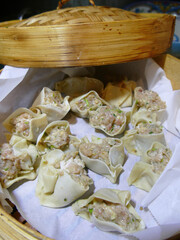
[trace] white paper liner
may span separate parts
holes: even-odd
[[[118,72],[122,75],[126,75],[129,80],[136,80],[138,86],[156,91],[167,102],[168,117],[164,124],[168,131],[165,130],[166,141],[173,152],[173,156],[165,170],[149,194],[133,186],[129,187],[127,183],[127,179],[136,161],[139,161],[139,157],[129,154],[126,162],[124,166],[124,171],[120,176],[119,183],[113,184],[107,179],[89,170],[89,176],[93,178],[94,182],[94,187],[89,192],[89,194],[103,187],[108,187],[123,190],[131,190],[132,202],[138,213],[144,219],[147,228],[130,236],[128,235],[121,235],[114,233],[102,232],[90,223],[74,214],[70,206],[59,209],[54,209],[40,206],[39,200],[35,195],[35,190],[37,179],[33,181],[22,182],[14,185],[9,189],[11,194],[12,199],[22,216],[34,227],[44,235],[56,239],[71,240],[96,239],[100,240],[113,239],[164,239],[169,237],[176,233],[180,228],[180,216],[178,219],[179,209],[174,216],[174,211],[179,207],[180,191],[174,191],[179,188],[180,178],[180,164],[178,164],[179,157],[178,153],[180,149],[179,126],[178,118],[180,109],[179,102],[180,91],[173,91],[170,82],[166,77],[164,71],[151,59],[103,67],[99,67],[97,71],[107,71]],[[54,69],[19,69],[6,66],[6,68],[0,76],[0,85],[4,95],[2,95],[0,105],[0,122],[1,122],[18,107],[30,107],[34,99],[44,86],[53,88],[55,82],[63,79],[65,75],[73,76],[73,69],[62,69],[58,68]],[[105,135],[91,127],[86,120],[76,117],[70,113],[66,118],[70,123],[71,132],[80,138],[86,136],[95,135],[101,137]],[[80,74],[89,74],[92,76],[93,69],[76,68],[75,75]],[[0,132],[4,133],[4,129],[0,123]],[[1,135],[0,141],[4,142],[3,134]],[[139,210],[142,205],[147,208],[143,210]],[[87,192],[84,197],[89,196]],[[166,211],[167,207],[168,202],[168,211]]]

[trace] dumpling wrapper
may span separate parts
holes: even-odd
[[[7,130],[13,134],[15,134],[24,138],[29,141],[36,142],[37,138],[47,125],[48,123],[46,114],[37,114],[30,110],[26,108],[19,108],[11,114],[3,123],[3,125]],[[30,120],[26,119],[20,122],[22,122],[22,130],[20,127],[20,130],[15,130],[17,129],[12,122],[13,120],[14,119],[20,116],[25,115],[23,114],[28,114],[31,118]],[[24,132],[23,130],[23,124],[26,127]],[[28,129],[28,133],[25,134],[25,131],[27,131]]]
[[[161,148],[166,149],[166,146],[158,142],[154,142],[151,147],[146,153],[142,156],[140,161],[135,163],[135,164],[127,180],[129,185],[133,185],[136,186],[136,187],[146,191],[149,192],[154,185],[161,174],[155,171],[153,166],[150,162],[151,158],[147,154],[149,150],[153,150],[153,149],[157,148]],[[170,158],[169,159],[170,161]]]
[[[79,149],[79,153],[82,159],[88,168],[93,171],[108,178],[112,183],[115,183],[119,175],[123,170],[122,166],[124,163],[125,158],[124,147],[121,140],[119,139],[107,138],[101,139],[103,138],[98,138],[94,136],[92,136],[91,143],[88,140],[86,143],[92,144],[90,143],[96,144],[100,146],[103,142],[105,140],[111,144],[114,141],[116,141],[116,145],[112,145],[110,148],[109,153],[109,164],[107,164],[105,160],[95,158],[86,156],[86,155],[82,152],[83,142],[81,146],[81,143]]]
[[[74,136],[72,135],[71,135],[69,122],[65,120],[61,120],[59,121],[54,121],[48,124],[44,130],[38,137],[36,146],[40,154],[44,154],[54,149],[60,149],[64,151],[71,150],[78,150],[78,147],[80,143],[80,140]],[[44,138],[50,136],[51,133],[51,136],[52,136],[49,141],[49,146],[47,143]],[[51,132],[54,128],[54,133],[52,133]],[[58,133],[58,129],[59,127],[60,131]],[[56,145],[52,142],[54,141],[56,144]],[[63,132],[61,131],[63,128]],[[54,136],[52,135],[55,134]]]
[[[123,133],[126,127],[127,119],[126,113],[124,112],[120,109],[116,108],[112,108],[108,106],[99,106],[96,111],[90,111],[89,114],[89,123],[92,127],[96,129],[101,130],[107,134],[108,136],[112,136],[112,137],[120,134]]]
[[[4,180],[6,181],[2,182],[2,186],[5,188],[9,188],[10,186],[16,182],[18,182],[23,179],[32,180],[34,180],[36,178],[37,174],[37,170],[39,166],[39,160],[40,160],[37,149],[36,149],[35,145],[34,145],[30,143],[25,139],[21,137],[14,135],[13,134],[9,142],[9,143],[12,148],[13,153],[14,157],[19,158],[20,158],[19,165],[20,165],[20,169],[15,177],[11,178],[10,177]],[[4,171],[6,172],[10,169],[6,169]],[[1,171],[3,170],[2,168]]]
[[[136,212],[132,205],[130,204],[131,196],[130,192],[128,191],[122,191],[115,189],[105,188],[103,188],[97,191],[87,199],[79,200],[75,202],[72,206],[72,208],[75,214],[91,222],[98,228],[103,231],[117,231],[121,233],[131,233],[137,231],[139,231],[145,228],[145,225],[143,221]],[[124,205],[127,209],[135,218],[138,223],[138,228],[134,231],[128,231],[124,230],[121,226],[117,224],[112,221],[104,221],[99,219],[95,217],[93,213],[93,209],[90,211],[86,211],[86,207],[94,201],[92,200],[97,200],[95,199],[102,200],[112,203]]]
[[[160,133],[138,134],[138,129],[136,128],[134,129],[133,129],[126,131],[122,139],[125,147],[128,153],[133,154],[140,156],[148,150],[151,146],[154,141],[159,142],[165,145],[166,145],[166,141],[164,135],[163,130],[162,128]],[[160,124],[159,122],[156,124]]]
[[[133,98],[133,91],[136,86],[136,83],[133,81],[121,81],[119,82],[108,82],[108,83],[103,92],[102,97],[109,103],[113,106],[117,107],[128,107],[132,106]]]
[[[84,118],[88,118],[89,116],[89,112],[92,111],[96,110],[99,106],[108,105],[109,107],[109,104],[101,98],[100,97],[97,92],[96,92],[92,90],[85,94],[73,99],[70,103],[71,111],[72,111],[77,115],[80,117]],[[82,107],[80,107],[80,103],[82,102]]]
[[[55,85],[55,89],[60,92],[71,97],[72,98],[74,98],[84,94],[92,90],[96,91],[99,94],[101,94],[102,90],[103,90],[104,86],[103,82],[95,78],[85,77],[69,77],[61,81],[57,82]]]
[[[64,156],[64,152],[56,149],[51,151],[43,156],[42,159],[38,176],[38,180],[36,188],[36,195],[39,199],[41,205],[54,208],[63,207],[68,205],[72,202],[80,197],[89,189],[89,184],[93,183],[93,181],[89,181],[89,182],[90,183],[85,186],[77,181],[75,181],[67,171],[63,171],[63,169],[56,167],[62,160],[63,156]]]
[[[58,91],[54,91],[47,87],[44,87],[33,103],[31,109],[38,108],[42,111],[41,112],[46,114],[49,123],[53,121],[59,120],[63,119],[70,110],[70,105],[68,99],[69,101],[69,96],[67,96],[63,99],[60,92]]]

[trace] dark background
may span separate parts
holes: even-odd
[[[5,21],[19,19],[20,16],[24,18],[30,17],[31,16],[42,12],[56,9],[58,5],[58,0],[13,0],[15,1],[9,0],[3,0],[5,1],[1,1],[0,14],[0,21]],[[96,5],[100,5],[116,7],[122,8],[130,3],[136,2],[137,1],[127,0],[94,0],[94,1]],[[83,6],[90,5],[88,0],[71,0],[65,4],[64,7],[77,6]]]

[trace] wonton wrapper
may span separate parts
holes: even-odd
[[[143,134],[138,134],[138,130],[136,129],[133,129],[126,131],[122,139],[125,147],[128,153],[133,154],[140,156],[150,148],[153,142],[159,142],[165,145],[166,145],[166,143],[163,131],[163,129],[161,133]]]
[[[133,81],[121,81],[119,82],[108,82],[108,83],[104,90],[102,95],[105,100],[113,106],[117,107],[128,107],[132,106],[133,98],[133,91],[136,86],[136,83]]]
[[[9,187],[16,182],[17,182],[23,179],[32,180],[33,180],[36,178],[37,174],[37,169],[39,166],[39,158],[37,150],[35,146],[36,145],[31,144],[25,139],[21,137],[14,135],[13,134],[9,142],[9,144],[12,146],[14,155],[17,157],[23,157],[20,161],[21,170],[19,171],[17,176],[13,179],[9,179],[5,180],[2,184],[4,188],[8,188]]]
[[[100,199],[113,203],[119,203],[124,205],[128,209],[130,213],[134,215],[135,217],[139,222],[139,226],[137,229],[137,231],[141,230],[145,228],[145,225],[143,221],[136,212],[132,205],[130,204],[131,196],[130,192],[128,191],[122,191],[115,189],[105,188],[103,188],[97,191],[87,199],[84,199],[76,201],[72,206],[73,212],[74,210],[75,215],[78,215],[83,218],[91,222],[98,228],[103,231],[117,231],[121,233],[133,233],[131,232],[124,231],[122,227],[112,222],[100,220],[96,218],[93,214],[82,209],[90,203],[95,199]]]
[[[94,105],[90,107],[88,106],[88,102],[86,103],[87,107],[86,109],[82,110],[78,107],[77,103],[81,100],[85,100],[84,101],[87,99],[88,95],[93,94],[95,97],[96,98],[101,102],[101,106],[104,105],[108,105],[108,106],[110,105],[101,98],[100,97],[97,92],[96,92],[92,90],[85,94],[73,99],[70,103],[71,110],[75,113],[80,117],[84,118],[88,118],[89,116],[89,111],[97,110],[98,106]]]
[[[44,87],[32,105],[31,109],[38,108],[42,111],[41,112],[46,114],[47,116],[48,122],[50,122],[63,119],[68,112],[69,112],[70,108],[69,101],[68,103],[69,96],[67,96],[63,99],[60,93],[61,92],[53,91],[50,88]],[[60,107],[58,104],[48,103],[50,104],[45,103],[45,98],[46,94],[52,94],[53,96],[53,93],[57,94],[59,99],[63,102]]]
[[[160,174],[154,172],[153,169],[153,165],[151,165],[149,161],[151,159],[147,154],[148,151],[154,148],[165,148],[167,147],[158,142],[154,142],[149,150],[142,156],[140,161],[135,163],[135,164],[127,180],[129,185],[133,185],[136,186],[136,187],[146,191],[149,192],[156,182],[157,180],[160,176]]]
[[[132,115],[132,112],[131,115],[131,123],[133,127],[135,127],[139,124],[137,123],[144,122],[153,123],[157,122],[157,114],[155,112],[147,111],[147,109],[142,108],[140,109],[136,112],[136,113]]]
[[[79,150],[80,155],[82,159],[88,168],[93,171],[108,178],[112,183],[115,183],[119,175],[123,170],[123,168],[122,166],[124,163],[125,158],[124,147],[121,140],[120,139],[116,139],[114,140],[119,141],[119,144],[115,145],[110,148],[109,155],[109,167],[103,160],[99,159],[91,158],[86,156],[82,153],[80,149]],[[100,144],[103,142],[103,139],[92,136],[92,138],[91,143]],[[114,139],[109,138],[105,138],[110,141]],[[89,142],[90,143],[88,140],[87,143]]]
[[[20,136],[24,138],[29,141],[36,142],[38,136],[44,129],[47,125],[48,123],[46,114],[37,114],[30,110],[26,108],[19,108],[11,114],[3,123],[3,125],[8,131],[12,133]],[[11,121],[13,119],[24,113],[29,113],[32,118],[30,121],[29,128],[29,132],[28,136],[24,135],[23,132],[23,131],[19,133],[14,133],[14,127]]]
[[[86,93],[92,90],[96,91],[100,95],[104,87],[104,83],[99,80],[94,78],[84,77],[69,77],[61,81],[57,82],[55,85],[55,89],[66,95],[71,96],[69,97],[74,98]]]
[[[62,147],[64,151],[65,150],[78,150],[78,147],[80,143],[80,140],[74,136],[70,135],[71,134],[70,129],[69,122],[64,120],[60,120],[62,121],[56,121],[49,123],[42,133],[39,136],[37,140],[37,144],[36,145],[38,150],[40,154],[45,154],[55,148],[52,148],[52,149],[47,146],[46,143],[43,142],[43,137],[46,133],[48,136],[48,131],[50,131],[50,129],[55,128],[57,126],[62,127],[60,126],[64,127],[65,131],[69,136],[69,141],[66,145]]]
[[[63,151],[59,150],[56,149],[51,151],[43,156],[42,159],[38,176],[38,182],[36,188],[36,194],[40,201],[40,204],[45,206],[54,208],[67,206],[69,204],[75,200],[83,195],[89,188],[89,186],[85,187],[81,184],[76,181],[65,171],[64,170],[62,174],[62,170],[54,167],[53,164],[55,165],[60,162],[64,154]]]

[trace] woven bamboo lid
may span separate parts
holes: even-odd
[[[4,22],[0,24],[0,63],[3,64],[21,67],[56,67],[79,66],[91,66],[104,65],[130,61],[144,58],[153,57],[164,52],[170,47],[174,31],[175,16],[163,14],[137,14],[120,9],[97,6],[87,6],[85,7],[79,7],[60,9],[43,13],[22,21],[16,21]]]

